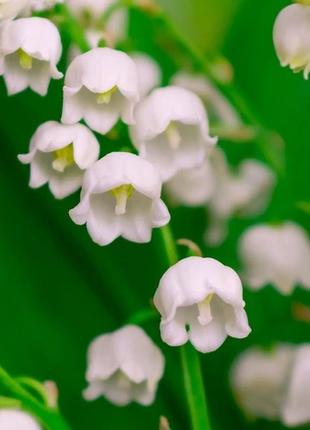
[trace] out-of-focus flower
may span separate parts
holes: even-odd
[[[210,137],[206,112],[200,99],[193,93],[185,89],[174,86],[156,89],[138,105],[135,112],[136,122],[130,129],[132,140],[142,157],[152,162],[159,172],[163,181],[170,180],[178,171],[201,165],[209,148],[215,144],[218,139]]]
[[[310,243],[306,233],[301,227],[294,223],[289,222],[278,225],[260,225],[249,228],[243,235],[240,240],[239,249],[240,256],[244,269],[244,277],[248,286],[253,289],[259,289],[268,284],[272,284],[275,287],[283,294],[290,294],[296,285],[299,285],[310,290]]]
[[[0,3],[0,21],[8,19],[12,19],[18,16],[19,15],[26,9],[30,6],[31,0],[1,0]]]
[[[143,405],[150,405],[154,400],[158,383],[163,374],[164,368],[164,358],[160,350],[140,327],[132,325],[127,325],[116,331],[108,334],[102,335],[94,339],[89,348],[88,353],[88,367],[86,377],[89,384],[88,388],[84,392],[84,396],[86,400],[93,400],[101,396],[105,396],[108,400],[117,405],[122,406],[134,401]]]
[[[111,130],[121,116],[124,123],[131,124],[135,121],[133,113],[134,107],[139,98],[138,79],[136,66],[133,61],[126,53],[108,48],[96,48],[76,57],[69,66],[65,75],[64,98],[62,120],[65,124],[73,124],[79,121],[83,118],[90,128],[100,133],[104,134]]]
[[[37,11],[39,12],[47,10],[52,8],[58,3],[62,3],[65,1],[63,0],[31,0],[31,8],[33,11]]]
[[[210,352],[219,348],[228,336],[239,338],[244,338],[250,333],[250,329],[244,308],[245,304],[242,298],[242,285],[240,279],[235,271],[212,258],[189,257],[180,261],[168,269],[161,279],[154,297],[154,303],[162,317],[160,327],[163,341],[172,346],[183,345],[189,340],[198,351],[205,352]]]
[[[99,153],[99,144],[93,133],[85,126],[81,124],[67,125],[61,124],[55,121],[48,121],[40,126],[34,134],[30,142],[29,154],[19,155],[19,160],[26,164],[30,164],[30,186],[37,189],[48,182],[50,190],[55,197],[61,199],[71,194],[80,188],[82,184],[84,172],[90,166],[98,159]]]
[[[3,430],[42,430],[42,429],[37,422],[32,416],[27,413],[20,410],[14,409],[0,409],[0,428]]]
[[[104,28],[102,25],[102,17],[105,11],[117,1],[115,0],[67,0],[67,5],[74,14],[81,22],[86,30],[96,31],[101,33],[101,38],[103,38],[113,45],[118,41],[125,37],[127,30],[127,26],[128,16],[127,11],[123,8],[117,11],[115,11],[109,19]]]
[[[240,164],[237,172],[231,171],[224,154],[219,148],[215,148],[211,155],[211,161],[215,177],[215,189],[208,203],[210,218],[209,226],[206,232],[205,238],[207,243],[213,245],[218,245],[223,241],[227,233],[227,222],[234,214],[243,217],[248,217],[261,213],[267,207],[275,181],[274,173],[265,165],[255,160],[245,160]]]
[[[208,157],[206,157],[202,165],[197,167],[180,171],[165,184],[165,189],[172,203],[181,204],[188,206],[196,206],[205,205],[213,195],[216,185],[215,173]]]
[[[306,344],[299,346],[280,344],[270,351],[265,351],[255,347],[247,350],[238,357],[231,371],[231,383],[238,403],[245,413],[253,417],[258,417],[281,421],[286,426],[293,427],[310,422],[309,398],[310,394],[310,346]]]
[[[81,225],[86,223],[87,229],[93,241],[100,245],[107,245],[120,236],[131,241],[141,243],[150,241],[152,228],[163,226],[169,222],[170,216],[167,208],[160,198],[161,188],[161,182],[158,174],[154,167],[147,161],[133,154],[122,152],[116,152],[109,154],[91,166],[86,173],[83,184],[80,203],[70,211],[70,216],[76,224]]]
[[[293,4],[284,8],[278,15],[275,22],[273,32],[273,39],[276,52],[282,66],[284,67],[288,66],[295,72],[303,71],[305,80],[306,78],[307,80],[310,69],[310,34],[309,30],[310,26],[310,6],[301,4]]]
[[[51,78],[60,79],[63,75],[58,71],[57,66],[62,51],[62,47],[59,33],[56,26],[46,18],[31,17],[29,18],[22,18],[4,23],[1,28],[0,37],[0,60],[1,64],[0,73],[4,78],[9,95],[18,93],[29,87],[34,91],[43,96],[47,93],[49,83]]]
[[[139,52],[131,53],[130,56],[136,64],[138,75],[138,82],[141,99],[148,94],[151,90],[160,85],[161,81],[161,70],[158,64],[154,59],[147,55]]]

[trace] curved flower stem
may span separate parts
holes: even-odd
[[[58,412],[57,410],[49,408],[40,403],[40,401],[38,400],[29,393],[13,378],[0,366],[0,387],[4,389],[11,396],[21,402],[22,408],[30,413],[39,420],[42,425],[48,430],[70,430],[70,428]]]
[[[200,364],[199,354],[189,343],[180,347],[183,375],[186,395],[190,413],[192,430],[211,430],[210,422],[208,414],[208,410]],[[164,250],[169,266],[174,265],[179,259],[175,240],[174,239],[172,231],[169,225],[160,228],[160,232]]]

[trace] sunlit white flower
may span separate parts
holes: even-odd
[[[139,103],[135,111],[136,123],[130,130],[132,140],[142,157],[152,162],[159,172],[163,181],[170,180],[178,171],[201,165],[209,148],[215,144],[217,139],[210,137],[206,112],[200,99],[193,93],[181,87],[169,86],[163,88],[155,89],[152,93]]]
[[[150,241],[152,228],[163,226],[169,222],[170,216],[166,206],[160,198],[161,188],[161,181],[155,168],[147,161],[133,154],[122,152],[115,152],[107,155],[90,167],[86,173],[83,184],[80,203],[70,211],[70,216],[76,224],[81,225],[86,223],[87,229],[93,241],[101,245],[107,245],[119,236],[131,241],[141,243]]]
[[[181,71],[174,75],[171,81],[173,85],[176,85],[187,89],[198,95],[205,103],[208,110],[209,116],[213,117],[215,122],[223,123],[228,127],[234,128],[242,126],[242,121],[238,113],[224,96],[212,84],[205,75],[194,73],[190,73]]]
[[[19,155],[19,160],[26,164],[30,164],[30,187],[37,188],[47,183],[51,191],[56,198],[64,198],[79,189],[82,184],[84,171],[98,159],[99,153],[99,144],[93,133],[85,126],[81,124],[67,125],[61,124],[55,121],[48,121],[40,126],[34,134],[30,142],[29,154]]]
[[[138,80],[136,67],[133,61],[126,53],[108,48],[96,48],[76,57],[69,66],[65,75],[64,98],[62,118],[62,122],[69,124],[73,124],[79,121],[83,118],[90,128],[100,133],[105,134],[114,126],[120,117],[125,123],[130,124],[134,122],[134,117],[133,112],[135,104],[139,100]]]
[[[293,4],[284,8],[278,15],[275,22],[273,32],[273,39],[277,55],[283,67],[288,66],[295,72],[298,72],[303,70],[305,79],[307,79],[310,69],[310,34],[309,30],[310,26],[310,5]]]
[[[236,172],[232,171],[228,164],[224,153],[219,148],[215,148],[211,155],[211,161],[215,177],[215,186],[214,191],[208,203],[209,213],[210,217],[208,229],[205,236],[207,243],[214,245],[220,244],[226,236],[227,232],[227,222],[234,214],[243,217],[249,217],[263,212],[269,202],[275,181],[274,173],[266,166],[260,162],[251,159],[245,160],[240,164]]]
[[[102,22],[101,18],[107,8],[116,3],[116,0],[65,0],[68,6],[72,12],[81,22],[86,30],[99,31],[106,36],[104,38],[113,45],[119,40],[125,37],[127,30],[128,15],[125,7],[114,12],[106,24],[105,28],[102,27]]]
[[[161,334],[163,341],[172,346],[183,345],[189,340],[198,351],[205,352],[210,352],[219,348],[228,336],[239,338],[244,338],[250,333],[250,329],[244,308],[245,304],[242,298],[242,284],[235,271],[212,258],[189,257],[180,261],[168,269],[161,279],[154,297],[154,303],[161,315]]]
[[[84,397],[88,400],[94,400],[100,396],[104,396],[110,401],[120,406],[124,406],[133,401],[146,406],[151,404],[154,400],[158,383],[163,374],[164,368],[164,358],[160,350],[140,327],[132,325],[127,325],[117,331],[97,337],[91,344],[88,351],[88,367],[86,377],[89,384],[88,388],[84,392]]]
[[[215,173],[208,157],[206,157],[202,165],[197,167],[180,171],[165,184],[165,189],[169,197],[173,203],[189,206],[198,206],[206,204],[213,194],[214,193],[216,184],[215,179]]]
[[[301,227],[294,223],[289,222],[278,225],[260,225],[249,228],[241,237],[239,249],[240,256],[244,269],[244,276],[248,286],[253,289],[259,289],[268,284],[271,284],[284,294],[290,294],[297,285],[310,289],[310,243],[307,234]]]
[[[56,26],[50,21],[44,18],[34,17],[22,18],[3,24],[0,35],[0,61],[2,58],[2,66],[0,72],[4,77],[8,92],[11,95],[20,92],[29,87],[34,91],[43,96],[47,93],[49,83],[51,78],[60,79],[63,75],[58,71],[57,66],[62,51],[62,47],[59,33]]]
[[[298,346],[281,344],[271,350],[267,351],[255,347],[247,350],[238,357],[231,371],[231,383],[238,403],[245,413],[253,417],[258,417],[281,421],[285,426],[293,427],[310,422],[309,398],[310,394],[310,345],[306,344]]]
[[[161,70],[158,64],[154,59],[147,55],[139,52],[130,54],[130,56],[136,64],[138,75],[138,82],[140,94],[141,98],[147,95],[151,90],[160,85],[161,81]]]
[[[14,409],[0,409],[0,428],[3,430],[42,430],[42,429],[37,422],[32,416],[27,413],[20,410]]]
[[[12,19],[16,17],[21,14],[24,10],[28,8],[31,2],[31,0],[0,0],[0,21],[8,19]]]

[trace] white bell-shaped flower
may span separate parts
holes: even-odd
[[[141,243],[150,241],[153,227],[161,227],[169,222],[170,216],[167,208],[160,198],[161,190],[161,182],[158,174],[154,167],[148,161],[144,160],[136,155],[124,152],[115,152],[107,155],[91,166],[86,172],[83,184],[80,203],[70,211],[70,216],[76,224],[81,225],[86,223],[87,229],[93,241],[100,245],[107,245],[120,236],[131,241]]]
[[[307,79],[310,69],[310,5],[293,4],[284,8],[278,15],[275,22],[273,32],[273,39],[276,52],[282,66],[284,67],[289,66],[295,73],[303,70],[305,79]]]
[[[23,11],[28,9],[30,5],[32,0],[1,0],[0,3],[0,21],[3,21],[9,19],[13,19],[23,13]]]
[[[245,304],[242,298],[242,284],[235,271],[212,258],[189,257],[180,261],[168,269],[161,279],[154,297],[154,303],[162,317],[160,327],[163,341],[172,346],[183,345],[189,340],[199,352],[210,352],[219,348],[228,336],[244,339],[251,331],[244,308]]]
[[[27,413],[20,410],[14,409],[0,409],[0,429],[3,430],[42,430],[41,426],[37,422],[32,416]]]
[[[136,66],[133,61],[126,53],[108,48],[96,48],[76,57],[69,66],[65,75],[64,98],[62,120],[65,124],[73,124],[79,121],[83,118],[90,128],[100,133],[104,134],[111,130],[120,117],[125,123],[130,124],[134,122],[134,107],[139,98],[138,79]]]
[[[86,377],[89,385],[84,392],[85,399],[90,400],[94,400],[100,396],[104,396],[111,402],[119,406],[123,406],[133,401],[141,404],[145,406],[153,403],[159,381],[162,377],[164,370],[164,358],[160,350],[140,327],[133,325],[127,325],[116,331],[95,338],[90,345],[88,352],[88,367]]]
[[[113,45],[119,40],[123,39],[127,32],[127,28],[128,14],[125,8],[123,8],[114,12],[103,29],[102,25],[101,18],[104,13],[111,6],[116,3],[116,0],[66,0],[67,5],[71,11],[81,22],[86,30],[100,31],[103,37]]]
[[[160,86],[161,80],[161,70],[157,62],[152,58],[148,55],[139,52],[135,52],[130,54],[130,56],[136,64],[138,75],[138,81],[140,96],[141,99],[151,92],[150,91],[156,87]]]
[[[205,235],[206,242],[211,245],[218,245],[224,240],[227,234],[227,224],[229,219],[234,215],[241,217],[250,217],[258,214],[264,211],[270,199],[275,182],[275,177],[270,168],[258,161],[249,159],[242,162],[239,166],[237,171],[232,171],[229,166],[223,151],[216,147],[211,155],[211,161],[215,178],[215,184],[214,191],[207,205],[209,210],[209,225]]]
[[[213,168],[208,157],[206,157],[202,165],[197,167],[180,171],[165,184],[165,189],[172,203],[188,206],[200,206],[206,204],[212,196],[214,192],[216,184]]]
[[[36,17],[22,18],[7,22],[2,25],[0,36],[0,58],[2,65],[0,72],[4,77],[9,95],[21,92],[28,87],[42,96],[46,94],[48,89],[49,83],[51,78],[58,79],[62,78],[62,73],[58,71],[57,64],[61,56],[62,48],[60,37],[57,27],[48,19]]]
[[[244,352],[238,357],[231,370],[231,384],[238,403],[243,411],[249,416],[281,421],[285,426],[294,427],[310,422],[309,398],[310,394],[310,345],[306,344],[297,346],[281,344],[268,351],[254,347]]]
[[[170,180],[178,171],[201,165],[209,148],[215,144],[218,139],[210,137],[207,114],[201,101],[194,93],[174,85],[162,88],[156,89],[137,106],[135,113],[136,123],[130,129],[131,139],[142,157],[152,162],[159,172],[163,181]]]
[[[244,270],[244,279],[249,287],[256,290],[270,284],[277,288],[283,294],[290,294],[297,285],[310,290],[310,243],[307,234],[301,227],[294,223],[289,222],[278,225],[258,225],[250,228],[242,235],[239,246],[239,251]]]
[[[228,128],[238,128],[242,125],[242,121],[238,113],[220,91],[209,81],[205,75],[180,71],[173,76],[171,82],[174,85],[188,89],[198,95],[204,102],[208,110],[208,114],[213,119],[215,123],[223,123]]]
[[[30,181],[29,185],[33,188],[38,188],[48,183],[50,190],[55,197],[61,199],[71,194],[80,188],[82,184],[85,169],[91,166],[99,158],[99,144],[93,133],[85,126],[81,124],[67,125],[62,124],[55,121],[48,121],[40,126],[34,134],[30,142],[29,154],[19,155],[19,160],[26,164],[30,164]]]

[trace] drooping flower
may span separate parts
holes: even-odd
[[[210,352],[219,348],[228,336],[239,338],[244,338],[250,333],[250,329],[244,308],[245,304],[242,298],[242,284],[237,274],[230,268],[211,258],[189,257],[180,261],[168,269],[161,279],[154,297],[154,303],[162,317],[160,325],[162,340],[172,346],[183,345],[189,340],[198,351],[205,352]]]
[[[265,165],[259,161],[248,159],[243,161],[239,166],[237,172],[233,172],[229,166],[223,151],[216,147],[212,152],[210,157],[215,177],[215,184],[214,191],[208,203],[209,215],[209,225],[205,237],[207,243],[211,245],[218,245],[223,241],[227,234],[227,223],[230,217],[237,215],[240,217],[250,217],[258,214],[264,211],[270,199],[275,182],[275,178],[273,172]]]
[[[134,107],[139,98],[138,81],[136,66],[133,61],[126,53],[108,48],[96,48],[76,57],[72,62],[68,68],[65,76],[64,97],[62,120],[65,124],[73,124],[79,121],[83,118],[90,128],[100,133],[104,134],[111,130],[120,117],[126,124],[130,124],[134,122],[134,117],[133,113]]]
[[[0,409],[0,428],[4,430],[42,430],[42,429],[37,422],[32,416],[27,413],[20,410],[14,409]]]
[[[239,246],[239,253],[244,269],[244,277],[246,282],[249,287],[256,290],[261,288],[268,284],[272,285],[276,288],[283,294],[290,294],[293,290],[295,286],[299,285],[306,289],[310,289],[310,243],[306,232],[299,226],[292,222],[286,222],[279,225],[258,225],[250,228],[242,235]]]
[[[301,4],[293,4],[284,8],[278,15],[275,22],[273,32],[273,39],[276,52],[282,66],[284,67],[288,66],[295,72],[303,71],[306,80],[310,71],[310,34],[309,30],[310,26],[310,6]]]
[[[31,2],[31,0],[1,0],[0,3],[0,21],[6,20],[9,19],[13,19],[21,14],[24,10],[28,8]]]
[[[122,152],[115,152],[107,155],[91,166],[86,173],[83,184],[80,203],[70,211],[70,216],[76,224],[81,225],[86,223],[87,229],[93,241],[100,245],[107,245],[120,236],[131,241],[141,243],[150,241],[152,228],[163,226],[169,222],[170,216],[166,206],[160,198],[161,188],[161,182],[158,174],[154,167],[147,161],[133,154]]]
[[[180,171],[165,184],[165,189],[172,203],[190,206],[198,206],[205,205],[213,195],[216,185],[215,173],[208,157],[206,157],[202,165],[197,167]]]
[[[138,81],[140,96],[142,98],[148,94],[151,90],[160,85],[161,81],[161,70],[158,64],[154,59],[147,55],[143,53],[138,52],[130,53],[130,56],[136,64],[138,75]]]
[[[85,169],[89,167],[98,159],[99,153],[99,144],[93,133],[85,126],[81,124],[67,125],[62,124],[55,121],[48,121],[40,126],[34,134],[30,142],[29,154],[19,155],[19,160],[26,164],[30,164],[30,186],[33,188],[38,188],[48,183],[50,190],[55,197],[61,199],[71,194],[80,188],[82,184]]]
[[[183,169],[188,169],[202,164],[208,150],[216,143],[217,139],[210,137],[206,112],[200,99],[193,93],[181,87],[169,86],[162,88],[156,89],[148,96],[138,104],[135,113],[136,122],[130,129],[131,139],[142,157],[152,162],[159,172],[163,181],[169,180],[178,172]]]
[[[56,26],[48,19],[36,17],[22,18],[7,22],[2,25],[0,36],[0,53],[1,67],[0,74],[3,75],[9,95],[18,93],[29,87],[34,91],[43,96],[47,93],[48,87],[51,78],[60,79],[63,75],[58,71],[57,66],[62,51],[62,47],[59,33]]]
[[[231,382],[238,404],[244,412],[252,417],[281,421],[285,426],[293,427],[310,422],[309,400],[310,390],[310,344],[305,344],[297,346],[285,344],[279,344],[269,351],[254,347],[242,353],[237,359],[232,368],[231,375]]]
[[[160,350],[140,327],[133,325],[127,325],[116,331],[99,336],[91,342],[88,352],[88,367],[86,377],[89,385],[84,392],[84,396],[86,400],[94,400],[100,396],[104,396],[111,402],[119,406],[124,406],[133,401],[141,404],[145,406],[150,405],[154,400],[158,384],[164,372],[164,358]]]

